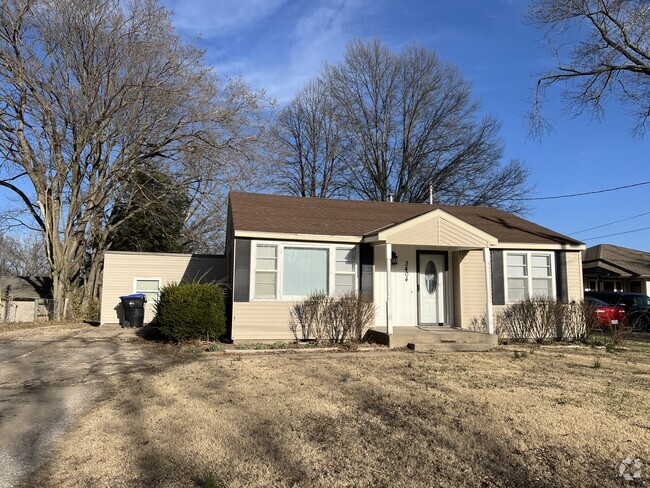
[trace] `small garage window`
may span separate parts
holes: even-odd
[[[141,293],[145,294],[147,303],[152,303],[157,302],[160,294],[160,279],[156,278],[135,278],[134,293]]]

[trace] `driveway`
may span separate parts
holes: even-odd
[[[121,329],[117,327],[86,327],[74,329],[63,329],[55,327],[21,330],[0,333],[0,488],[14,486],[43,463],[53,442],[70,426],[79,415],[89,410],[105,390],[106,380],[113,375],[156,368],[174,361],[174,356],[159,346],[147,342],[137,337],[132,329]]]

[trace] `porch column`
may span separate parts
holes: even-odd
[[[486,291],[486,318],[488,333],[494,334],[493,302],[492,295],[492,286],[491,263],[491,256],[490,249],[487,247],[483,249],[484,256]]]
[[[385,243],[386,273],[386,330],[388,335],[393,335],[392,315],[391,292],[391,268],[392,246],[390,243]]]

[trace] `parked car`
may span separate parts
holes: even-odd
[[[627,324],[625,309],[623,307],[610,305],[604,301],[593,297],[586,296],[585,301],[592,306],[595,312],[601,326],[606,327]]]
[[[590,291],[585,293],[585,298],[595,298],[603,301],[610,305],[623,307],[629,324],[636,330],[643,331],[650,331],[650,297],[639,293],[609,292]]]

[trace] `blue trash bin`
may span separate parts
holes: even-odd
[[[146,302],[146,295],[138,293],[119,297],[121,301],[123,313],[123,318],[122,327],[142,327],[144,320],[144,306]]]

